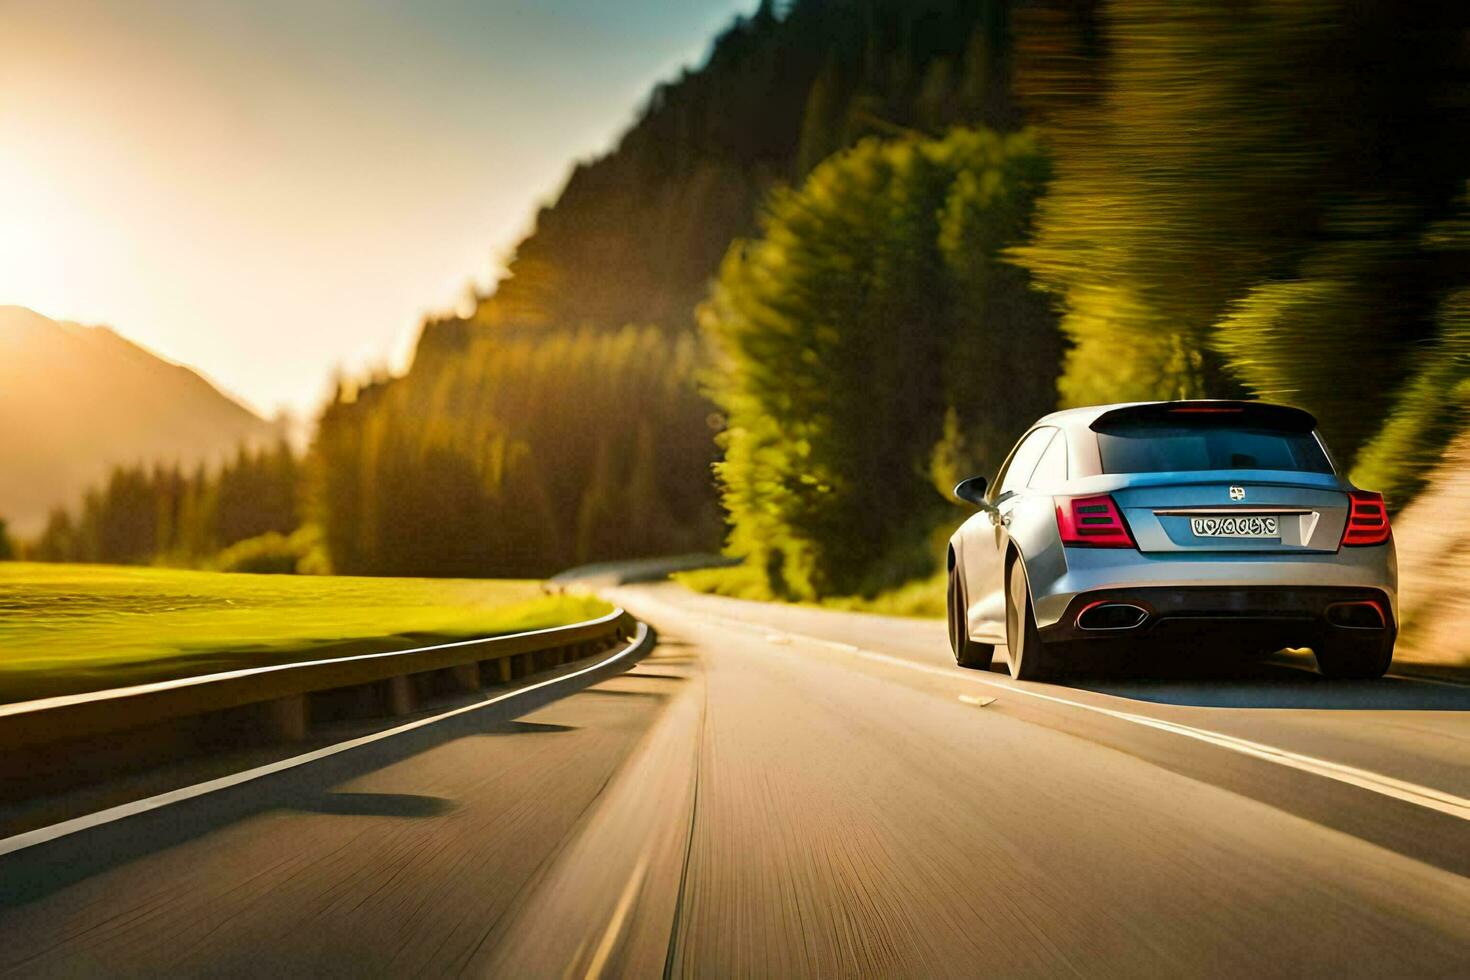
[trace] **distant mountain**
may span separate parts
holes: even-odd
[[[51,507],[73,504],[85,489],[103,479],[113,465],[146,462],[208,463],[234,451],[242,442],[261,443],[274,439],[278,429],[227,396],[194,371],[162,359],[105,328],[54,321],[22,307],[0,305],[0,513],[22,537],[39,531]]]

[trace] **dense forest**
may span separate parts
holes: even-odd
[[[336,571],[351,574],[526,576],[623,555],[690,551],[718,538],[720,522],[708,484],[713,451],[706,406],[696,389],[696,344],[691,336],[672,338],[654,328],[628,327],[614,331],[584,330],[535,334],[510,330],[488,331],[464,352],[436,363],[421,361],[407,377],[342,392],[322,416],[313,459],[315,511]]]
[[[207,554],[270,534],[305,567],[369,574],[535,575],[585,561],[720,547],[747,559],[743,581],[759,594],[796,598],[876,593],[931,573],[946,530],[966,514],[947,493],[958,476],[992,471],[1024,425],[1053,406],[1189,396],[1263,397],[1309,408],[1353,477],[1402,507],[1467,417],[1470,386],[1470,6],[1363,0],[795,0],[764,4],[716,38],[706,63],[657,88],[616,148],[578,166],[472,315],[429,320],[407,376],[339,387],[297,476],[293,517],[242,539],[220,525],[196,532],[157,472],[128,471],[49,531],[43,554],[133,560]],[[102,551],[114,496],[148,529]],[[309,530],[287,541],[298,514]]]

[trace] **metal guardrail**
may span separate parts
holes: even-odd
[[[90,693],[0,705],[0,754],[20,750],[26,755],[53,743],[81,741],[241,709],[252,714],[258,730],[271,739],[299,740],[305,736],[312,720],[311,695],[356,689],[369,704],[359,715],[402,715],[413,711],[423,689],[474,691],[491,684],[504,683],[606,649],[635,636],[637,621],[620,608],[603,617],[577,624],[522,633],[446,643],[411,649],[235,670]]]

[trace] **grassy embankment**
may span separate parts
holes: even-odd
[[[930,577],[916,580],[873,596],[833,596],[799,604],[839,610],[924,618],[944,617],[946,610],[946,592],[947,576],[942,572]],[[749,563],[722,568],[703,569],[673,574],[672,578],[693,591],[761,601],[782,601],[781,597],[772,594],[760,570]]]
[[[593,618],[611,608],[596,597],[543,595],[536,581],[264,576],[105,566],[0,563],[0,703],[67,694],[231,669],[287,662],[307,656],[330,657],[404,648],[431,642],[542,628]]]

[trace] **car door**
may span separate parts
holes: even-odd
[[[1031,430],[1017,444],[1002,467],[988,496],[995,510],[972,522],[971,540],[966,541],[966,585],[972,606],[971,615],[972,636],[991,642],[1004,642],[1005,604],[1003,559],[1009,539],[1007,522],[1029,483],[1032,475],[1058,430],[1054,427],[1046,426]]]

